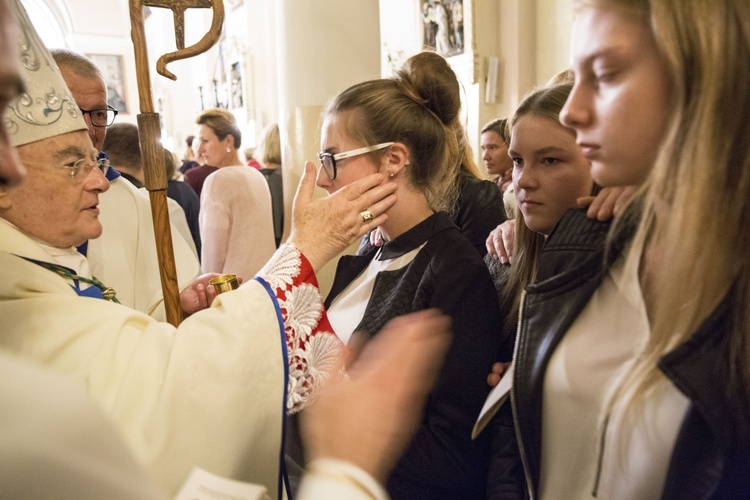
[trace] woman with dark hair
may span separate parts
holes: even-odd
[[[195,137],[194,135],[190,135],[185,139],[186,148],[179,171],[183,174],[192,169],[201,165],[195,160],[197,159],[193,145]]]
[[[178,163],[177,155],[163,147],[164,152],[168,183],[167,190],[168,197],[176,201],[182,208],[185,214],[190,234],[195,245],[198,257],[201,255],[201,244],[199,224],[200,199],[191,186],[175,178],[176,166]]]

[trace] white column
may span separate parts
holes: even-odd
[[[279,122],[282,139],[282,159],[285,194],[285,235],[289,231],[291,220],[291,204],[305,161],[312,161],[318,166],[317,155],[320,145],[320,115],[326,103],[337,94],[355,83],[380,77],[380,37],[378,0],[276,0],[276,37],[279,113]],[[336,263],[332,262],[318,274],[322,292],[327,293]]]

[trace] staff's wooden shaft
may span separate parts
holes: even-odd
[[[141,155],[143,160],[146,185],[150,198],[155,234],[157,257],[160,264],[160,275],[167,319],[171,324],[178,326],[182,319],[182,311],[180,303],[178,282],[175,263],[166,192],[168,180],[166,174],[164,150],[160,142],[160,121],[158,113],[140,113],[137,117],[140,136]]]
[[[135,0],[130,3],[131,25],[131,36],[134,42],[140,108],[141,112],[137,117],[146,188],[149,192],[163,295],[167,321],[177,327],[182,320],[182,315],[171,231],[166,194],[167,184],[165,160],[160,138],[161,133],[159,115],[154,113],[148,65],[148,57],[145,43],[141,1]]]

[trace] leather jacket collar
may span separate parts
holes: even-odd
[[[539,482],[541,451],[542,390],[547,364],[557,345],[598,287],[609,267],[619,258],[636,230],[637,208],[608,235],[609,224],[587,219],[583,211],[568,211],[548,239],[543,250],[537,283],[528,287],[518,334],[512,399],[520,450],[532,491],[536,492]],[[663,492],[663,498],[745,498],[750,490],[750,445],[737,431],[738,412],[734,400],[736,394],[728,390],[729,370],[729,322],[732,297],[731,292],[690,338],[660,359],[658,367],[691,402],[676,441]]]

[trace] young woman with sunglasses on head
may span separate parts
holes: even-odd
[[[339,263],[331,292],[326,301],[330,323],[341,340],[347,344],[355,331],[364,337],[375,335],[388,319],[413,311],[439,307],[453,319],[454,340],[436,387],[431,395],[419,431],[388,480],[387,488],[392,498],[484,498],[489,437],[473,442],[470,437],[471,427],[489,388],[483,382],[501,343],[499,310],[491,278],[478,253],[443,211],[457,195],[456,172],[462,160],[454,126],[460,112],[459,84],[453,71],[442,57],[430,52],[414,56],[397,77],[360,83],[339,94],[324,112],[320,157],[323,165],[318,174],[318,185],[331,193],[368,174],[380,171],[396,182],[398,201],[387,213],[388,220],[380,226],[385,243],[358,256],[344,256]]]
[[[577,141],[591,162],[594,181],[605,186],[644,184],[638,198],[615,223],[606,240],[600,230],[575,228],[564,217],[543,248],[537,284],[530,286],[521,307],[511,400],[526,488],[531,498],[746,498],[750,492],[750,337],[750,270],[747,258],[750,242],[744,227],[750,224],[750,146],[746,123],[750,112],[750,74],[746,62],[750,57],[750,3],[746,0],[589,0],[579,2],[572,44],[575,85],[561,115],[562,122],[577,131]],[[555,264],[575,259],[581,264],[568,272],[555,272]],[[506,478],[512,478],[518,466],[509,462]]]

